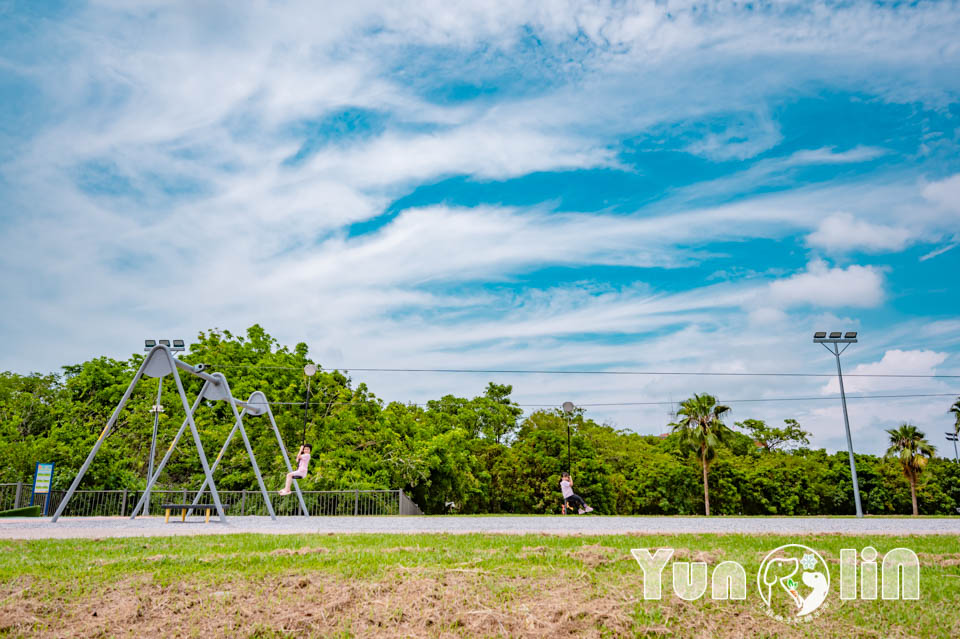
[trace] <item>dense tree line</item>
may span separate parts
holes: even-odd
[[[712,514],[774,515],[850,514],[854,510],[847,454],[808,449],[807,435],[793,419],[780,428],[747,418],[730,427],[726,407],[709,404],[701,394],[684,403],[668,437],[641,435],[594,422],[581,411],[541,410],[526,416],[510,398],[512,387],[491,382],[476,398],[445,396],[421,406],[383,401],[341,372],[322,370],[311,379],[311,410],[304,426],[305,366],[309,361],[307,344],[283,347],[256,325],[241,336],[218,330],[201,333],[183,360],[225,373],[237,399],[261,389],[271,402],[289,453],[293,454],[304,440],[314,445],[309,477],[301,482],[303,489],[404,489],[427,513],[555,513],[560,511],[559,473],[566,468],[567,422],[572,429],[572,469],[577,491],[601,514],[703,514],[707,491]],[[138,353],[125,362],[103,357],[65,367],[62,375],[0,373],[0,482],[30,481],[36,461],[56,462],[55,489],[68,487],[144,357]],[[955,514],[960,506],[960,465],[936,455],[911,472],[897,456],[856,455],[864,510],[871,514],[910,514],[912,483],[921,514]],[[157,380],[141,382],[83,482],[82,488],[142,488],[145,484]],[[247,418],[244,424],[269,487],[280,488],[285,470],[274,436],[263,418]],[[229,408],[222,402],[204,402],[195,417],[209,459],[215,455],[233,424]],[[189,436],[181,441],[159,484],[168,487],[200,487],[203,473]],[[236,438],[218,470],[217,483],[223,489],[253,489],[256,483],[241,442]],[[161,456],[185,415],[166,377],[157,457]],[[202,383],[190,375],[182,376],[188,395],[193,399]]]

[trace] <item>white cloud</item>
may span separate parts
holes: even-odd
[[[945,245],[937,248],[925,254],[919,258],[919,261],[923,262],[934,258],[951,250],[959,245],[960,243],[954,242]]]
[[[564,366],[728,370],[810,370],[809,334],[817,327],[801,305],[867,308],[883,301],[885,282],[880,268],[812,263],[806,272],[768,284],[757,275],[676,291],[644,270],[630,283],[518,284],[540,267],[628,266],[661,270],[695,264],[719,242],[785,238],[840,210],[849,211],[854,226],[869,218],[872,248],[896,246],[897,219],[908,215],[917,238],[944,225],[942,215],[923,217],[914,178],[880,184],[870,180],[743,198],[758,187],[793,187],[784,177],[800,166],[866,162],[885,153],[875,147],[814,148],[764,160],[728,179],[691,185],[631,215],[556,212],[551,201],[531,208],[435,206],[405,210],[376,233],[347,238],[344,225],[373,218],[413,188],[454,174],[495,181],[541,171],[615,166],[623,140],[679,122],[711,122],[689,150],[719,160],[754,157],[781,142],[780,126],[766,105],[776,97],[821,86],[875,93],[890,101],[935,103],[960,88],[956,34],[960,16],[951,6],[776,5],[759,12],[717,3],[704,14],[699,2],[424,2],[406,5],[361,2],[230,6],[100,2],[70,13],[66,23],[45,20],[29,36],[42,55],[1,66],[37,85],[52,119],[4,160],[0,295],[15,312],[0,320],[3,367],[46,370],[103,353],[120,356],[158,328],[183,337],[215,325],[237,331],[257,321],[287,344],[305,339],[334,365],[555,368]],[[637,379],[528,377],[512,380],[524,402],[665,400],[708,389],[728,398],[816,393],[820,381],[663,377]],[[282,166],[308,135],[290,131],[344,109],[362,109],[384,116],[384,129],[321,144],[300,166]],[[446,392],[481,392],[485,378],[382,376],[370,379],[376,392],[390,399],[422,401]],[[77,165],[106,158],[147,195],[141,198],[97,196],[76,188]],[[807,416],[817,436],[830,437],[837,414],[775,404],[736,407],[737,418]],[[653,433],[666,422],[665,408],[595,409],[590,414]],[[495,86],[501,93],[454,105],[430,97],[431,89],[459,83]],[[170,198],[151,180],[157,175],[188,175],[204,187],[196,197]],[[948,208],[958,201],[952,181],[927,185],[928,199]],[[940,324],[937,342],[960,344],[960,328]],[[717,196],[733,205],[703,206],[705,196]]]
[[[832,268],[823,260],[814,260],[808,264],[806,271],[789,277],[771,282],[768,290],[769,300],[784,306],[807,305],[825,307],[853,307],[868,308],[877,306],[885,299],[883,273],[877,267],[854,265],[844,268]]]
[[[809,246],[823,249],[832,252],[840,252],[852,250],[861,250],[869,252],[899,251],[904,249],[915,236],[915,232],[906,228],[876,224],[856,218],[849,213],[841,212],[824,218],[814,232],[807,236],[806,241]]]
[[[741,116],[732,116],[722,132],[709,132],[701,139],[685,148],[688,152],[706,157],[716,161],[741,160],[751,158],[775,146],[782,140],[782,136],[775,122],[766,114],[749,113]]]
[[[936,374],[938,366],[942,365],[948,358],[948,353],[926,350],[907,350],[893,349],[885,352],[880,361],[859,364],[844,374],[845,392],[852,392],[882,390],[900,390],[916,388],[916,381],[909,378],[857,377],[850,375],[915,375],[924,376]],[[839,394],[839,383],[835,378],[821,388],[824,393]]]
[[[954,213],[960,213],[960,173],[942,180],[933,182],[926,185],[923,189],[923,196],[928,200],[936,204],[941,207]]]
[[[792,165],[837,164],[858,163],[872,160],[887,154],[886,150],[880,148],[864,146],[858,146],[847,151],[837,152],[831,147],[798,151],[790,155],[786,162]]]

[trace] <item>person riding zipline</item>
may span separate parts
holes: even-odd
[[[578,513],[581,514],[592,512],[594,509],[587,505],[581,497],[573,492],[572,484],[572,480],[568,472],[564,472],[561,477],[560,488],[564,499],[563,510],[565,515],[567,507],[578,507]]]
[[[285,487],[277,493],[282,496],[290,494],[293,479],[301,479],[305,478],[307,474],[308,464],[311,456],[312,448],[308,443],[301,446],[296,458],[298,466],[296,470],[287,474]]]

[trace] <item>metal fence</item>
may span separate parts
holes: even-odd
[[[419,507],[400,490],[346,490],[342,491],[302,491],[308,512],[314,516],[421,515]],[[62,516],[129,516],[144,492],[137,490],[79,490],[74,493]],[[262,492],[253,490],[231,491],[217,490],[227,516],[268,515]],[[0,511],[29,505],[32,485],[21,483],[17,484],[0,484]],[[161,513],[163,503],[192,503],[197,492],[186,489],[174,490],[152,489],[150,495],[150,513]],[[271,500],[277,516],[297,516],[302,514],[295,493],[282,498],[272,491]],[[47,514],[54,512],[67,492],[54,490],[48,495]],[[210,503],[209,491],[201,496],[200,503]]]
[[[0,484],[0,510],[5,510],[17,508],[29,505],[32,486],[28,484],[20,483],[10,483],[8,484]]]

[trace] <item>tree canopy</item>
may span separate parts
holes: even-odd
[[[302,367],[310,362],[308,345],[282,346],[257,324],[240,336],[221,329],[200,333],[183,360],[225,373],[238,400],[260,389],[270,401],[289,453],[294,453],[304,439],[314,447],[309,476],[299,483],[306,490],[359,489],[403,489],[427,513],[559,513],[559,478],[566,465],[566,415],[559,409],[524,413],[511,398],[512,387],[492,381],[471,398],[446,395],[421,405],[382,401],[364,383],[354,383],[347,373],[322,368],[311,380],[311,404],[304,430],[306,382]],[[570,415],[573,474],[578,492],[601,514],[696,514],[704,511],[703,459],[709,463],[708,488],[712,514],[850,514],[853,509],[847,454],[809,449],[805,431],[791,419],[782,430],[745,417],[738,425],[748,433],[717,427],[705,451],[682,429],[663,438],[598,424],[579,409]],[[30,481],[36,461],[55,461],[54,489],[64,489],[72,481],[144,357],[136,353],[125,361],[102,357],[64,367],[62,374],[0,374],[0,482]],[[157,388],[156,379],[141,382],[80,486],[90,489],[144,488]],[[857,465],[865,512],[876,514],[912,512],[910,484],[897,459],[857,454]],[[960,464],[934,457],[915,481],[920,513],[954,514],[960,503]],[[244,423],[268,487],[280,488],[286,471],[274,436],[262,418],[248,418]],[[163,487],[199,489],[204,477],[195,450],[187,438],[181,441],[159,481]],[[232,427],[232,414],[222,402],[204,402],[194,416],[208,457],[215,455]],[[236,437],[217,470],[217,486],[225,490],[253,489],[257,484],[242,444]],[[159,426],[158,457],[162,455],[185,416],[166,377]],[[682,418],[704,430],[700,417],[722,418],[727,413],[714,403],[707,411],[692,408]],[[202,382],[184,374],[186,394],[195,398]],[[637,425],[651,432],[660,431],[660,424]]]

